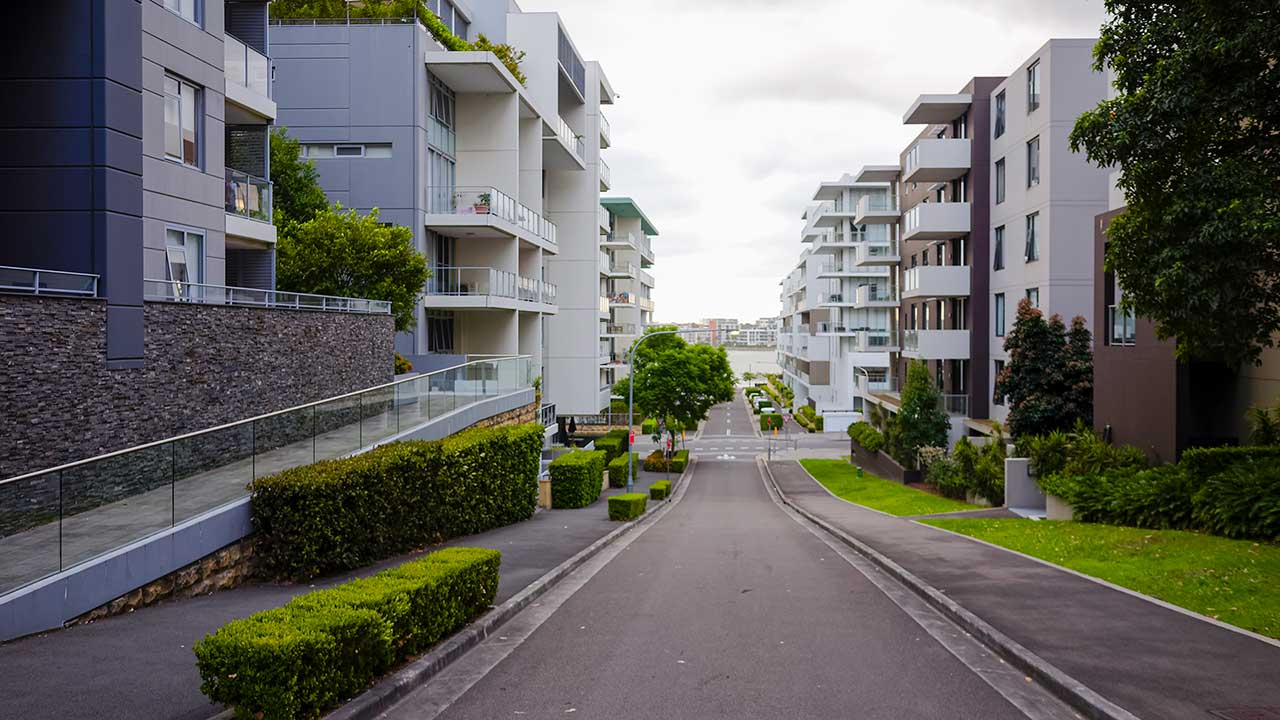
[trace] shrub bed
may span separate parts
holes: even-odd
[[[494,549],[448,548],[373,576],[297,597],[284,606],[226,624],[196,643],[194,651],[202,680],[201,691],[213,701],[233,706],[236,718],[269,720],[319,717],[322,712],[359,693],[375,678],[408,656],[422,651],[487,610],[497,593],[500,553]]]
[[[665,472],[668,470],[665,456],[662,450],[655,450],[647,456],[644,461],[643,470],[651,472]],[[681,450],[676,452],[670,463],[670,472],[682,473],[685,469],[689,461],[689,450]]]
[[[628,454],[625,453],[608,463],[609,481],[610,488],[622,488],[627,486],[627,479]],[[641,466],[641,462],[638,453],[630,453],[633,472],[638,472]]]
[[[557,509],[586,507],[598,499],[603,482],[603,474],[605,467],[605,453],[601,451],[577,451],[563,454],[550,463],[549,468],[551,483],[552,507]]]
[[[636,518],[643,514],[646,506],[647,496],[642,493],[629,493],[608,497],[608,512],[610,520],[619,521],[628,521]]]
[[[444,440],[393,443],[358,456],[308,465],[256,480],[249,485],[253,522],[259,536],[258,551],[264,570],[272,576],[299,580],[365,565],[423,545],[526,520],[535,512],[543,428],[535,424],[464,431]]]
[[[776,429],[780,430],[783,426],[783,419],[781,414],[774,412],[769,413],[761,413],[760,418],[760,429],[767,432]]]
[[[671,482],[664,480],[653,483],[649,488],[649,498],[655,500],[665,500],[671,495]]]
[[[885,441],[883,434],[867,422],[861,421],[851,424],[847,430],[848,436],[869,452],[877,452],[883,449]]]

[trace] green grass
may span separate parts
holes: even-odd
[[[975,506],[959,501],[941,497],[896,483],[867,473],[861,478],[857,477],[857,470],[845,460],[817,459],[803,459],[799,462],[820,483],[834,494],[846,500],[893,515],[904,516],[940,513],[980,509]]]
[[[1280,638],[1280,546],[1179,531],[1165,531],[1072,522],[1036,521],[1017,519],[932,519],[923,522],[1043,559],[1266,636]]]

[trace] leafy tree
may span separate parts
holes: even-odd
[[[1017,318],[1003,345],[1011,359],[996,380],[995,395],[1007,397],[1009,408],[1008,427],[1015,437],[1047,434],[1055,430],[1067,430],[1080,421],[1092,423],[1092,396],[1093,378],[1091,336],[1081,317],[1074,318],[1070,333],[1057,315],[1046,320],[1041,312],[1024,299],[1019,303]]]
[[[299,141],[288,136],[283,128],[274,128],[270,136],[270,157],[271,181],[273,185],[273,221],[282,233],[287,234],[293,224],[303,222],[328,208],[327,198],[318,181],[318,173],[312,161],[301,158],[301,147]]]
[[[1176,337],[1180,359],[1216,359],[1233,365],[1258,361],[1262,349],[1273,346],[1280,321],[1280,177],[1280,16],[1274,3],[1251,0],[1105,0],[1109,16],[1094,52],[1096,69],[1113,71],[1116,96],[1078,118],[1070,137],[1071,147],[1100,165],[1117,167],[1128,210],[1109,225],[1106,262],[1124,289],[1124,303],[1140,315],[1153,319],[1160,338]]]
[[[892,447],[896,452],[895,457],[900,463],[914,465],[921,447],[946,447],[950,422],[940,407],[940,393],[931,377],[926,362],[912,361],[909,365],[901,397],[901,407],[896,419],[896,425],[892,431],[886,431],[887,438],[892,434],[893,438]]]
[[[1066,345],[1064,351],[1064,386],[1063,396],[1066,416],[1081,421],[1091,427],[1093,423],[1093,365],[1092,336],[1086,325],[1083,317],[1075,316],[1066,335]]]
[[[391,301],[397,331],[414,327],[414,309],[430,273],[426,259],[413,248],[411,229],[403,227],[385,227],[379,223],[377,209],[365,216],[336,207],[318,212],[308,220],[291,226],[290,232],[281,234],[277,244],[277,288],[286,291],[357,297]]]
[[[615,391],[626,392],[628,382],[635,382],[634,403],[649,417],[662,418],[663,427],[674,442],[679,428],[692,428],[705,419],[712,405],[733,400],[735,378],[724,348],[705,345],[690,345],[677,335],[661,335],[647,340],[637,348],[631,376],[615,385]],[[646,334],[675,327],[655,327],[647,330]]]

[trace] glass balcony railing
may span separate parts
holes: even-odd
[[[555,127],[556,135],[582,160],[585,156],[585,144],[580,134],[576,133],[570,125],[561,117],[557,115]]]
[[[602,296],[599,299],[598,310],[601,314],[608,315],[610,311],[611,298],[607,296]]]
[[[271,181],[226,167],[225,174],[225,206],[226,212],[264,222],[272,223],[272,185]]]
[[[634,263],[614,260],[610,265],[610,274],[619,275],[625,275],[631,277],[636,275],[637,269]]]
[[[230,35],[224,35],[224,70],[226,79],[261,95],[270,97],[270,77],[269,62],[266,56]]]
[[[611,171],[609,166],[602,157],[599,160],[599,170],[600,182],[603,190],[608,190],[611,186]]]
[[[637,335],[637,326],[634,324],[627,323],[629,324],[610,324],[606,326],[606,334],[613,335]]]
[[[256,288],[246,288],[154,279],[143,279],[144,299],[150,301],[183,302],[203,304],[249,306],[283,309],[374,314],[390,314],[392,305],[389,301],[288,292]]]
[[[0,266],[0,292],[45,295],[66,295],[90,297],[97,297],[99,275],[90,274],[6,266]]]
[[[637,302],[638,306],[643,310],[651,312],[655,309],[655,305],[652,299],[645,297],[638,297]]]
[[[601,148],[605,148],[608,147],[611,141],[611,127],[609,122],[602,110],[599,114],[599,121],[601,140]]]
[[[452,215],[490,215],[513,224],[546,241],[556,245],[557,229],[555,225],[505,193],[492,187],[464,187],[430,186],[425,189],[427,214]]]
[[[610,212],[603,206],[598,206],[598,220],[600,229],[602,234],[608,234],[611,227],[610,220]]]
[[[637,294],[629,292],[610,293],[607,298],[610,304],[615,305],[635,305],[637,301]]]
[[[456,135],[455,131],[436,118],[432,116],[428,118],[428,142],[430,146],[451,157],[456,156]]]
[[[488,267],[466,267],[439,266],[432,268],[433,276],[427,281],[426,295],[471,296],[491,296],[552,304],[556,303],[556,286],[543,281]]]

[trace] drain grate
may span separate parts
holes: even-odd
[[[1266,707],[1232,707],[1210,711],[1210,714],[1223,720],[1280,720],[1280,706],[1268,706]]]

